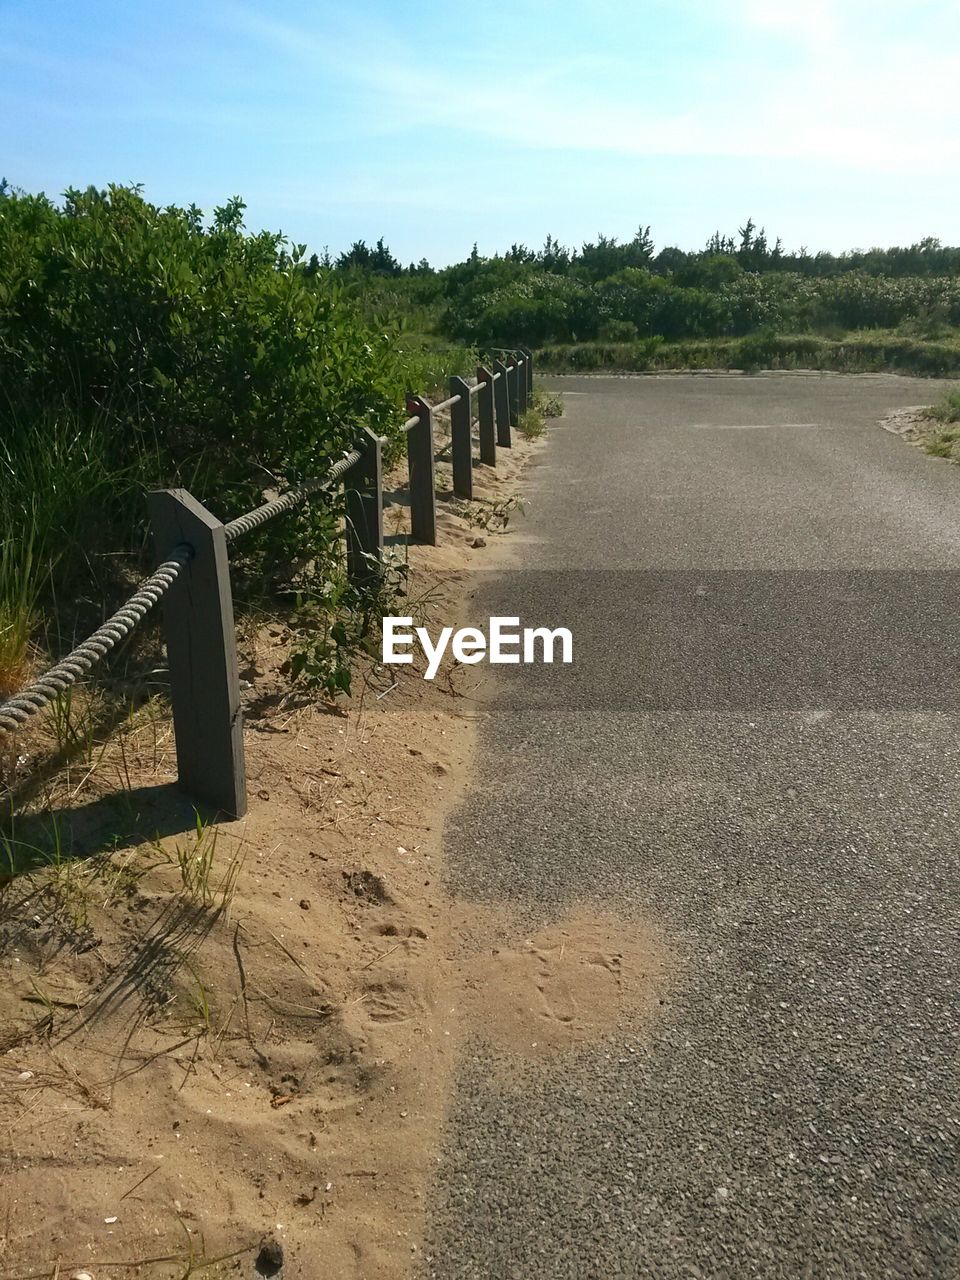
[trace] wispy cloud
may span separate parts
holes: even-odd
[[[405,236],[412,256],[460,251],[475,238],[493,245],[556,230],[570,238],[629,227],[637,209],[670,235],[704,236],[720,221],[750,209],[783,232],[840,246],[851,236],[954,234],[960,205],[960,4],[952,0],[649,0],[487,0],[471,21],[439,0],[288,0],[282,8],[254,0],[168,0],[162,9],[107,0],[69,7],[52,23],[53,0],[1,0],[0,138],[12,180],[49,189],[131,176],[163,203],[245,193],[257,218],[320,242],[391,231]]]
[[[747,76],[747,82],[683,110],[637,101],[630,96],[571,90],[569,84],[491,84],[437,74],[415,91],[389,67],[381,67],[374,80],[382,97],[380,110],[394,128],[431,126],[458,130],[516,146],[573,152],[609,152],[625,156],[688,156],[815,160],[893,172],[956,162],[960,157],[960,114],[952,102],[960,75],[960,58],[947,53],[913,74],[891,63],[868,71],[815,64],[779,76]]]
[[[503,48],[481,43],[465,57],[430,63],[395,29],[340,10],[332,25],[310,30],[231,4],[231,16],[289,61],[291,74],[324,74],[362,91],[353,125],[367,134],[394,134],[431,128],[530,149],[616,154],[628,157],[701,156],[826,162],[891,173],[960,161],[960,116],[955,89],[960,80],[960,58],[950,50],[929,51],[922,64],[903,58],[899,46],[870,44],[870,60],[862,57],[865,41],[860,0],[809,0],[798,6],[768,0],[741,0],[730,16],[751,39],[749,47],[719,56],[708,77],[680,66],[650,87],[631,73],[632,50],[625,51],[618,63],[607,53],[604,60],[616,73],[606,77],[586,73],[592,58],[579,52],[543,65],[518,65]],[[788,61],[776,50],[786,42],[792,50]]]

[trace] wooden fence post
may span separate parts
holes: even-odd
[[[478,366],[476,376],[481,388],[478,393],[479,444],[480,460],[486,465],[496,467],[496,435],[494,398],[496,385],[491,372],[483,366]]]
[[[361,586],[376,573],[377,563],[382,560],[384,542],[382,504],[382,462],[380,437],[365,427],[357,447],[363,452],[361,458],[345,475],[347,566],[348,575],[354,584]]]
[[[525,371],[527,375],[527,388],[528,398],[532,399],[534,387],[533,383],[534,367],[533,351],[527,347],[522,349],[525,360]]]
[[[520,371],[515,356],[509,354],[507,363],[508,373],[508,387],[509,415],[511,427],[516,427],[519,422],[520,407],[519,390]]]
[[[161,563],[175,546],[186,543],[193,548],[193,557],[164,597],[163,612],[176,745],[179,786],[192,797],[229,818],[241,818],[247,810],[242,717],[232,597],[224,526],[185,490],[152,491],[147,497],[156,553]]]
[[[468,500],[472,499],[473,494],[472,477],[472,454],[471,431],[472,413],[470,387],[464,379],[453,375],[449,381],[449,396],[460,396],[459,401],[451,406],[451,420],[453,487],[455,494]]]
[[[409,416],[418,416],[420,421],[407,432],[407,450],[411,513],[411,537],[414,542],[436,546],[436,505],[432,408],[425,399],[408,394],[406,409]]]
[[[507,365],[501,360],[497,359],[493,363],[494,372],[500,375],[494,385],[494,398],[496,409],[496,442],[498,446],[510,448],[512,444],[510,407],[509,406],[509,388],[508,384],[509,372]]]
[[[519,415],[523,415],[528,409],[527,372],[525,351],[521,348],[516,352],[517,368],[517,394]]]

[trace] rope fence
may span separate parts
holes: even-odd
[[[247,805],[236,641],[227,546],[320,493],[330,493],[350,474],[350,485],[344,486],[347,573],[360,586],[369,581],[384,553],[382,447],[389,441],[364,428],[358,443],[322,476],[303,483],[224,524],[184,490],[161,490],[147,495],[159,565],[118,609],[76,648],[20,692],[0,703],[0,736],[12,734],[91,672],[111,651],[128,638],[162,600],[180,787],[195,799],[227,817],[242,817]],[[477,409],[480,464],[496,467],[496,448],[512,446],[512,431],[527,408],[533,388],[533,354],[523,349],[506,352],[508,361],[494,360],[492,370],[480,365],[475,384],[452,376],[447,400],[433,405],[420,396],[407,396],[408,417],[401,429],[406,442],[409,481],[412,541],[434,545],[437,541],[434,414],[450,412],[450,439],[443,452],[452,454],[454,494],[470,500],[473,494],[473,413]]]
[[[360,461],[362,455],[359,450],[354,450],[331,468],[330,472],[323,478],[305,482],[301,485],[249,512],[236,518],[225,525],[225,536],[228,543],[243,535],[251,532],[270,520],[300,505],[310,496],[337,483],[350,468]]]
[[[119,643],[126,639],[164,596],[190,560],[193,549],[184,545],[175,549],[126,602],[86,640],[58,663],[17,695],[0,704],[0,731],[13,732],[19,728],[32,716],[48,705],[85,675]]]

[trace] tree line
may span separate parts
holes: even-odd
[[[748,218],[734,236],[715,231],[701,250],[690,252],[674,247],[656,248],[649,226],[641,225],[628,241],[601,235],[573,250],[549,236],[538,251],[517,243],[501,254],[481,256],[476,246],[464,261],[436,270],[425,260],[403,268],[381,238],[372,250],[359,240],[337,258],[311,259],[307,269],[351,281],[370,312],[397,314],[416,330],[475,345],[544,344],[734,338],[760,333],[817,334],[833,337],[864,329],[898,330],[910,337],[935,338],[960,325],[960,250],[928,237],[908,247],[811,254],[804,248],[791,253]]]
[[[786,251],[780,238],[773,239],[749,217],[734,235],[714,231],[701,250],[689,251],[670,245],[657,250],[649,226],[640,226],[632,238],[624,241],[602,234],[576,248],[566,247],[549,234],[539,251],[517,242],[498,258],[562,276],[574,275],[587,279],[602,279],[630,267],[645,268],[658,275],[678,278],[680,283],[709,283],[718,258],[734,262],[747,272],[792,272],[806,277],[823,278],[856,271],[894,277],[952,276],[960,273],[960,247],[943,245],[937,237],[926,237],[909,246],[849,250],[838,254],[823,250],[812,253],[804,245],[794,251]],[[441,274],[456,267],[434,269],[425,257],[404,267],[381,238],[372,248],[359,239],[334,259],[326,248],[322,255],[312,254],[308,266],[312,272],[330,268],[345,272],[357,270],[383,276]],[[465,263],[476,264],[480,259],[476,244]]]

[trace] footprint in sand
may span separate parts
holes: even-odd
[[[665,951],[653,934],[621,921],[581,911],[570,915],[518,945],[476,955],[465,967],[461,1006],[477,1030],[505,1048],[527,1055],[569,1048],[611,1032],[623,1017],[642,1015],[657,1004],[664,983]]]

